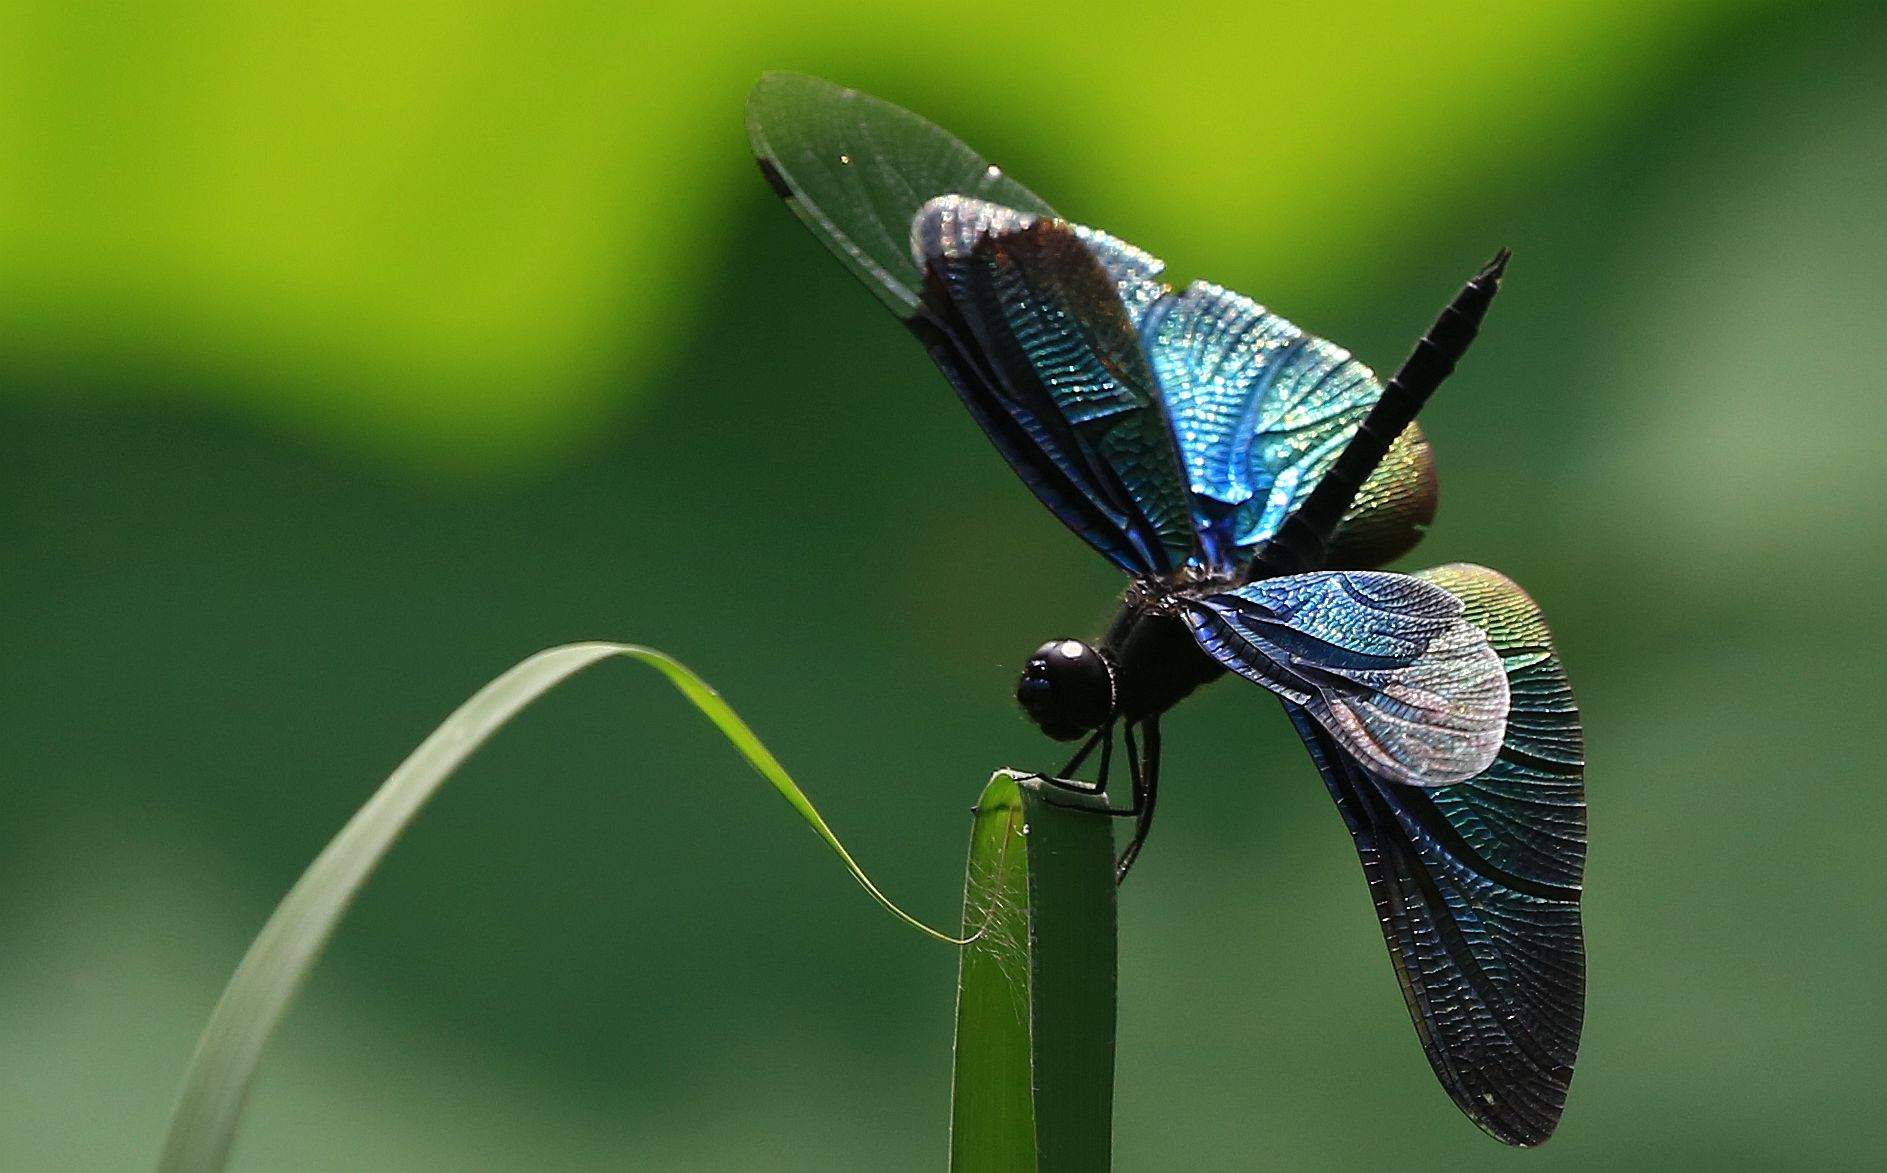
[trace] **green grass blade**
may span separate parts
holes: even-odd
[[[584,643],[549,649],[525,660],[485,686],[442,723],[391,775],[304,872],[250,946],[209,1019],[190,1062],[160,1160],[160,1173],[219,1173],[224,1169],[263,1049],[366,879],[426,802],[478,747],[534,700],[574,674],[605,659],[625,656],[654,666],[727,737],[739,753],[763,775],[839,857],[853,876],[876,900],[904,921],[941,940],[961,943],[906,914],[876,888],[777,760],[711,687],[680,663],[654,649],[614,643]]]
[[[1005,772],[993,776],[978,801],[973,824],[963,912],[964,935],[978,934],[961,952],[952,1094],[950,1173],[1034,1173],[1034,1122],[1028,1022],[1027,935],[1028,872],[1021,796],[1013,776]]]
[[[1027,829],[1030,903],[1031,1043],[1035,1078],[1037,1173],[1104,1173],[1110,1167],[1117,991],[1117,889],[1112,820],[1073,805],[1081,799],[1031,778],[1020,783]]]
[[[951,1173],[1103,1173],[1110,1165],[1116,984],[1116,910],[1111,823],[1087,810],[1098,804],[1046,786],[1032,777],[1005,771],[993,776],[978,804],[966,877],[964,930],[982,929],[961,954],[951,1136]]]

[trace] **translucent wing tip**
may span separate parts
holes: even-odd
[[[744,118],[750,149],[764,179],[779,198],[789,200],[793,198],[794,192],[779,163],[767,132],[767,107],[782,91],[795,85],[817,80],[791,73],[767,72],[761,75],[749,92],[744,109]]]
[[[784,196],[785,176],[777,159],[778,154],[769,131],[778,128],[770,125],[779,120],[790,120],[795,111],[790,108],[797,102],[802,110],[812,103],[842,103],[858,98],[858,91],[808,75],[782,71],[770,71],[762,74],[750,90],[744,108],[744,118],[750,147],[770,185]]]
[[[817,90],[840,96],[850,95],[856,91],[810,75],[789,71],[767,71],[762,73],[750,90],[746,103],[746,116],[750,132],[754,126],[760,107],[777,96],[796,90],[806,91]]]

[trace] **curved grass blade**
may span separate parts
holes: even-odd
[[[160,1159],[159,1173],[218,1173],[224,1168],[263,1049],[366,879],[426,802],[477,748],[527,705],[574,674],[605,659],[624,656],[653,666],[716,726],[742,756],[783,796],[878,902],[908,924],[942,941],[963,944],[906,914],[876,888],[793,780],[742,720],[705,681],[666,654],[643,646],[597,642],[562,646],[537,653],[487,684],[442,723],[392,774],[305,871],[259,933],[233,975],[196,1046]]]
[[[961,954],[952,1104],[950,1173],[1100,1173],[1110,1167],[1116,989],[1116,893],[1111,820],[1092,814],[1098,803],[1065,791],[1052,790],[1036,777],[1001,771],[992,777],[977,806],[966,879],[964,925],[980,930]]]

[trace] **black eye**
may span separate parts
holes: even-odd
[[[1051,641],[1041,646],[1027,663],[1018,681],[1016,697],[1027,714],[1047,735],[1058,740],[1073,740],[1104,725],[1113,713],[1114,689],[1111,667],[1100,653],[1082,642],[1070,639]]]

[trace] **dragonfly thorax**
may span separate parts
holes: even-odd
[[[1077,639],[1058,639],[1044,644],[1030,657],[1019,678],[1015,696],[1029,718],[1051,738],[1072,742],[1102,727],[1113,717],[1118,700],[1114,666],[1095,648]]]
[[[1115,667],[1117,712],[1130,723],[1161,715],[1199,687],[1225,674],[1225,668],[1200,648],[1180,613],[1185,594],[1155,584],[1137,583],[1130,588],[1099,643],[1102,655]]]

